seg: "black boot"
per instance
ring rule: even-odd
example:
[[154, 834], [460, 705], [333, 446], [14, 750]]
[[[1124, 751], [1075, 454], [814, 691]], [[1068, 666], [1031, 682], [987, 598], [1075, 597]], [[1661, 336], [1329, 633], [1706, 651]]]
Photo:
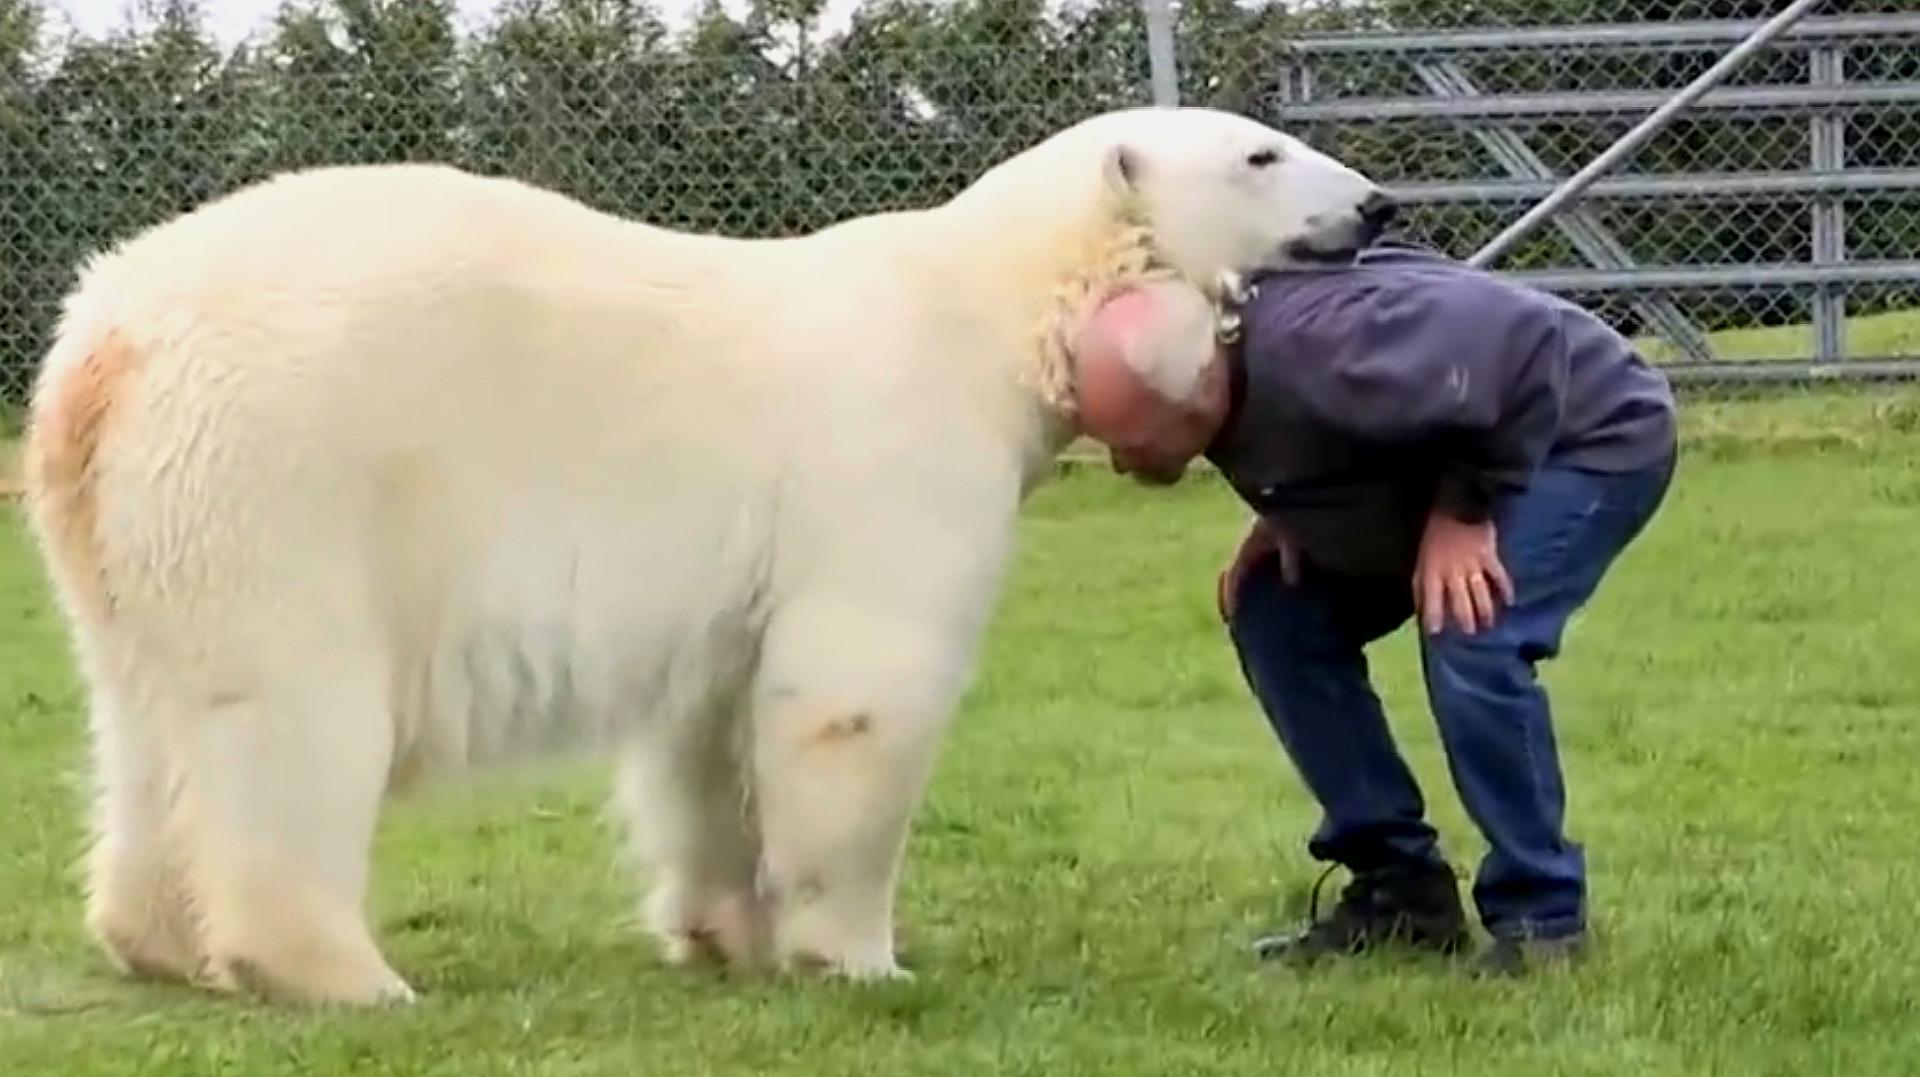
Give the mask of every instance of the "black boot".
[[1466, 918], [1452, 870], [1444, 864], [1415, 863], [1357, 871], [1326, 920], [1318, 917], [1319, 887], [1333, 871], [1331, 867], [1314, 886], [1308, 924], [1296, 931], [1262, 938], [1255, 943], [1255, 952], [1261, 959], [1303, 963], [1327, 956], [1357, 954], [1383, 943], [1395, 943], [1451, 954], [1462, 948], [1469, 940]]
[[1567, 937], [1529, 940], [1498, 937], [1473, 965], [1472, 972], [1479, 976], [1519, 977], [1544, 968], [1566, 968], [1585, 956], [1587, 940], [1584, 932]]

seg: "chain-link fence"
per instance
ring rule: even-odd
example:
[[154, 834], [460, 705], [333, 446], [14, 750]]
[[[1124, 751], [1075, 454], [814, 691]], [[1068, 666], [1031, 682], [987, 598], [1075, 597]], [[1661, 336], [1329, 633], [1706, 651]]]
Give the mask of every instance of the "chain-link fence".
[[[1920, 367], [1920, 11], [1910, 0], [1804, 17], [1650, 139], [1625, 163], [1506, 255], [1501, 268], [1581, 299], [1645, 341], [1649, 354], [1694, 379], [1747, 380], [1813, 373], [1912, 374]], [[1688, 15], [1726, 15], [1731, 4], [1668, 5], [1668, 19], [1635, 23], [1516, 26], [1494, 21], [1464, 29], [1373, 31], [1298, 41], [1281, 99], [1264, 111], [1393, 182], [1416, 207], [1412, 229], [1456, 254], [1471, 254], [1764, 24], [1759, 18], [1692, 18]], [[1748, 5], [1755, 16], [1779, 10], [1776, 4]]]
[[[483, 25], [460, 26], [448, 0], [324, 0], [293, 8], [241, 46], [213, 40], [190, 5], [170, 0], [135, 31], [88, 40], [54, 35], [39, 0], [0, 0], [0, 400], [21, 400], [66, 288], [86, 253], [274, 170], [342, 161], [439, 160], [547, 184], [608, 210], [675, 226], [743, 235], [793, 234], [851, 215], [943, 199], [1001, 156], [1091, 112], [1156, 99], [1141, 0], [1090, 0], [1058, 11], [1032, 0], [870, 0], [836, 33], [798, 35], [815, 3], [767, 0], [736, 19], [713, 7], [670, 31], [638, 0], [506, 0]], [[1500, 263], [1588, 302], [1646, 341], [1654, 358], [1740, 374], [1801, 368], [1812, 361], [1920, 358], [1920, 14], [1910, 0], [1827, 3]], [[1405, 230], [1460, 256], [1471, 254], [1779, 7], [1778, 0], [1352, 0], [1323, 4], [1192, 0], [1174, 7], [1179, 100], [1234, 109], [1288, 127], [1394, 185], [1413, 205]]]

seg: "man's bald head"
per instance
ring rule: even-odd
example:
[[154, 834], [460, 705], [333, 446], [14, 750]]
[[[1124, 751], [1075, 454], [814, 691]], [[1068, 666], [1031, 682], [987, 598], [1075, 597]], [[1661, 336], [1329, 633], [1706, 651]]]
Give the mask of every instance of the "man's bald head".
[[1157, 281], [1126, 288], [1103, 301], [1083, 325], [1075, 355], [1091, 374], [1117, 363], [1160, 397], [1176, 403], [1189, 399], [1205, 367], [1214, 360], [1214, 310], [1206, 298], [1190, 285], [1174, 281]]
[[1153, 483], [1177, 480], [1189, 460], [1207, 446], [1228, 409], [1226, 377], [1216, 344], [1213, 307], [1194, 287], [1178, 282], [1154, 282], [1128, 288], [1104, 300], [1086, 319], [1074, 343], [1075, 389], [1082, 430], [1109, 447], [1116, 469]]

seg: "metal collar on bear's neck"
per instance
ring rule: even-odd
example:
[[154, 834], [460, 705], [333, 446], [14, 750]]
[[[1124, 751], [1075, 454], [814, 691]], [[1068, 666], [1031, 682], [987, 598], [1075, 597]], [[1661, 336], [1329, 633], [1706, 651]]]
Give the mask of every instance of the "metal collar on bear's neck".
[[1219, 344], [1230, 349], [1238, 347], [1243, 331], [1243, 310], [1257, 290], [1257, 284], [1238, 274], [1228, 273], [1223, 276], [1217, 303], [1219, 314], [1216, 320], [1215, 335]]
[[1236, 275], [1229, 275], [1224, 281], [1219, 303], [1221, 311], [1216, 330], [1228, 381], [1228, 404], [1219, 426], [1202, 454], [1211, 460], [1232, 439], [1239, 422], [1246, 394], [1247, 379], [1246, 358], [1243, 348], [1244, 325], [1242, 311], [1258, 290], [1258, 284]]

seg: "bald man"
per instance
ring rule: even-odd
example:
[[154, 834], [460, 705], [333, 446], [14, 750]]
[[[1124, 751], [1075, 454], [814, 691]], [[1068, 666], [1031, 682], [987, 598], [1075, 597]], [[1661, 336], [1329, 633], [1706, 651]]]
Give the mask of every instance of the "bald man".
[[1195, 457], [1210, 459], [1256, 516], [1218, 584], [1218, 605], [1248, 684], [1323, 816], [1307, 852], [1352, 877], [1327, 917], [1255, 943], [1261, 957], [1297, 961], [1361, 953], [1388, 942], [1454, 954], [1470, 939], [1456, 882], [1370, 682], [1364, 648], [1417, 616], [1424, 683], [1459, 797], [1488, 845], [1471, 892], [1490, 940], [1475, 968], [1508, 975], [1581, 953], [1588, 928], [1585, 852], [1563, 829], [1565, 799], [1548, 695], [1535, 678], [1535, 664], [1558, 655], [1565, 627], [1662, 504], [1676, 461], [1675, 403], [1668, 383], [1619, 334], [1581, 307], [1403, 243], [1380, 242], [1348, 265], [1268, 273], [1251, 281], [1236, 345], [1213, 348], [1206, 304], [1182, 289], [1151, 287], [1117, 298], [1092, 319], [1076, 355], [1076, 394], [1084, 433], [1106, 445], [1115, 470], [1155, 486], [1177, 481]]

